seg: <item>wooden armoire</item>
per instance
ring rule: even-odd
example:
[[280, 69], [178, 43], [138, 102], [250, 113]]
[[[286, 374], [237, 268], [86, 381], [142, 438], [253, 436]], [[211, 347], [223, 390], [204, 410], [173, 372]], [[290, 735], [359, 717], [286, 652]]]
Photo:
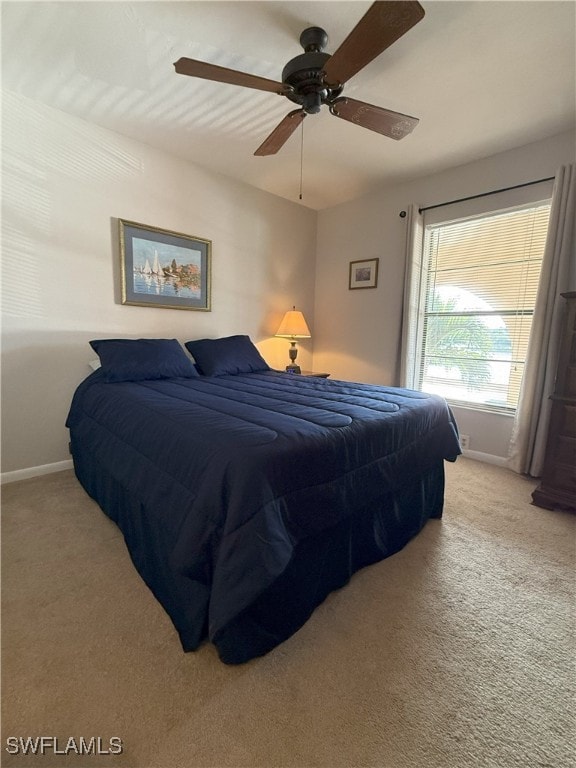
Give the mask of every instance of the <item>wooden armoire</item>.
[[576, 512], [576, 292], [562, 293], [566, 303], [559, 359], [554, 393], [552, 397], [552, 408], [541, 483], [532, 495], [534, 504], [549, 509], [562, 509]]

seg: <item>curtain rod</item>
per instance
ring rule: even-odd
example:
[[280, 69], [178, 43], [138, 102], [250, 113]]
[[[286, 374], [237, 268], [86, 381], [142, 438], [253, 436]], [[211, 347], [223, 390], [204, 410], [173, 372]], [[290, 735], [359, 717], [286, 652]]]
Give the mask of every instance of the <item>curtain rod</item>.
[[419, 213], [453, 204], [475, 199], [487, 196], [520, 188], [537, 184], [554, 180], [554, 176], [545, 178], [508, 187], [474, 195], [429, 206], [419, 208]]

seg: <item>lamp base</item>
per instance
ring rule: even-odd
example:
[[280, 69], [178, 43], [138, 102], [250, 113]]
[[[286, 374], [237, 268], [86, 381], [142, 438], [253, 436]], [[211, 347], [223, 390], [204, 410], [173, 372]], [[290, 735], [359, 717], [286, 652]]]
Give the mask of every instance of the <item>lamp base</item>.
[[301, 374], [301, 367], [295, 364], [291, 364], [286, 366], [286, 372], [294, 374]]

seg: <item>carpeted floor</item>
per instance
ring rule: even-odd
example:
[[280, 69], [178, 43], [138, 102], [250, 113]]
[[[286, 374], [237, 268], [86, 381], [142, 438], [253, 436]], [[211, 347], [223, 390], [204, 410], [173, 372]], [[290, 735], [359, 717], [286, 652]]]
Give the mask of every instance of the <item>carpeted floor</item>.
[[[331, 595], [297, 634], [267, 656], [237, 667], [223, 665], [209, 644], [194, 654], [184, 654], [169, 620], [134, 571], [118, 530], [85, 494], [70, 471], [3, 486], [2, 499], [2, 633], [2, 766], [129, 766], [133, 768], [535, 768], [570, 768], [575, 765], [574, 559], [576, 518], [566, 513], [545, 511], [530, 504], [534, 483], [496, 467], [461, 458], [448, 466], [444, 520], [429, 522], [423, 532], [397, 555], [358, 573], [347, 587]], [[43, 755], [12, 754], [15, 737], [55, 736], [61, 752], [69, 741], [99, 737], [102, 752], [114, 736], [122, 740], [123, 754], [55, 755], [48, 747]]]

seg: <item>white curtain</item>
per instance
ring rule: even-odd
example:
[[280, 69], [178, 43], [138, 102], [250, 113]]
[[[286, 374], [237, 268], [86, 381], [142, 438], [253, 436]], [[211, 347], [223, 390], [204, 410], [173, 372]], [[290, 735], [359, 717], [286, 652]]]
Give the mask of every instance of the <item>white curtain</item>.
[[417, 206], [411, 205], [408, 210], [407, 221], [405, 256], [406, 261], [405, 272], [402, 325], [400, 363], [400, 387], [415, 389], [417, 385], [417, 374], [420, 358], [418, 346], [420, 335], [417, 331], [423, 318], [424, 305], [421, 301], [423, 287], [423, 218]]
[[571, 164], [558, 169], [555, 179], [548, 232], [526, 363], [509, 453], [508, 466], [517, 472], [539, 477], [542, 471], [551, 407], [550, 397], [553, 393], [559, 352], [562, 318], [565, 302], [560, 293], [576, 290], [576, 164]]

